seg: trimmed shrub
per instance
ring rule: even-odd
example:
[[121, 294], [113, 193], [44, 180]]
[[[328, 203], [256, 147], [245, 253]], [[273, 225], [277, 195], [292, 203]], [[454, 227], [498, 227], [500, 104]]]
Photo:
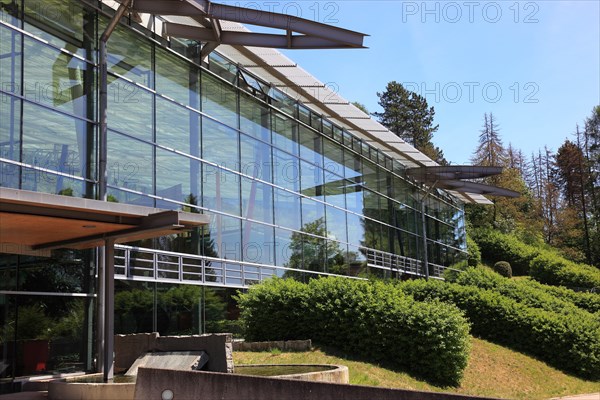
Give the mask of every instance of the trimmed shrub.
[[467, 261], [469, 266], [475, 267], [481, 264], [482, 258], [480, 249], [477, 243], [467, 234], [467, 252], [468, 250]]
[[472, 233], [474, 239], [480, 247], [482, 258], [492, 264], [498, 261], [506, 261], [510, 263], [514, 275], [528, 275], [530, 262], [539, 254], [539, 249], [525, 244], [517, 238], [513, 236], [490, 230], [476, 230]]
[[548, 252], [543, 252], [532, 260], [530, 271], [532, 278], [542, 283], [551, 285], [590, 289], [595, 288], [600, 288], [600, 270], [594, 267], [588, 265], [575, 263]]
[[506, 278], [512, 278], [512, 269], [510, 263], [509, 263], [505, 261], [499, 261], [494, 264], [493, 270], [497, 273]]
[[600, 313], [600, 293], [576, 292], [568, 288], [543, 284], [534, 280], [527, 280], [525, 282], [528, 286], [542, 290], [558, 298], [572, 303], [578, 307], [591, 313]]
[[[507, 279], [487, 268], [471, 268], [457, 276], [456, 283], [463, 285], [475, 286], [484, 289], [492, 290], [527, 306], [541, 309], [562, 314], [579, 315], [583, 318], [589, 318], [592, 314], [586, 309], [578, 307], [575, 303], [565, 296], [561, 297], [557, 296], [547, 289], [561, 289], [576, 294], [575, 292], [560, 288], [540, 284], [532, 280], [517, 280]], [[600, 324], [600, 319], [597, 315], [596, 318]]]
[[483, 338], [532, 354], [560, 369], [590, 379], [600, 379], [600, 328], [597, 320], [592, 316], [583, 318], [580, 314], [561, 314], [528, 306], [492, 290], [432, 280], [414, 280], [399, 284], [403, 291], [418, 300], [437, 299], [454, 304], [464, 311], [472, 324], [472, 333]]
[[288, 280], [274, 279], [252, 287], [238, 298], [246, 340], [312, 339], [316, 342], [368, 358], [375, 362], [384, 362], [404, 368], [414, 374], [437, 384], [446, 385], [458, 385], [467, 364], [469, 349], [469, 326], [461, 312], [455, 306], [436, 301], [418, 302], [401, 291], [399, 287], [391, 283], [347, 279], [331, 277], [311, 280], [308, 285]]

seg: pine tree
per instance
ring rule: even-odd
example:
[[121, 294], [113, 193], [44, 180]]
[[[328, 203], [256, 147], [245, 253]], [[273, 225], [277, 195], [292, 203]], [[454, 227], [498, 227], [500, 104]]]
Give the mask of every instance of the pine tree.
[[432, 143], [433, 135], [438, 129], [438, 125], [433, 125], [435, 112], [433, 107], [428, 107], [426, 99], [418, 94], [404, 88], [400, 83], [393, 81], [387, 84], [386, 89], [383, 93], [377, 93], [379, 100], [379, 105], [383, 108], [383, 112], [376, 112], [372, 114], [378, 119], [380, 123], [386, 127], [392, 132], [434, 160], [441, 164], [447, 163], [443, 156], [443, 152]]
[[489, 117], [487, 113], [484, 114], [484, 123], [479, 138], [479, 144], [472, 159], [472, 162], [477, 165], [486, 166], [507, 166], [507, 156], [501, 139], [499, 133], [499, 128], [492, 113], [490, 112]]

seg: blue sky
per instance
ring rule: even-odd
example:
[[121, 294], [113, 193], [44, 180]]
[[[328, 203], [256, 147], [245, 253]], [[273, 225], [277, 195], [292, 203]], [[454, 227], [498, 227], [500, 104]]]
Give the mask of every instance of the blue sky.
[[323, 82], [335, 86], [346, 100], [362, 102], [371, 111], [379, 111], [377, 92], [382, 92], [389, 81], [395, 80], [424, 96], [436, 112], [435, 122], [440, 126], [433, 142], [442, 148], [447, 159], [455, 164], [468, 163], [476, 144], [485, 112], [493, 112], [499, 125], [501, 135], [506, 145], [510, 142], [528, 156], [545, 145], [555, 151], [574, 132], [577, 122], [581, 125], [594, 106], [600, 104], [600, 4], [597, 0], [567, 1], [362, 1], [312, 1], [280, 2], [266, 0], [262, 2], [241, 2], [237, 5], [283, 12], [369, 34], [365, 41], [368, 50], [316, 50], [286, 51], [287, 55]]

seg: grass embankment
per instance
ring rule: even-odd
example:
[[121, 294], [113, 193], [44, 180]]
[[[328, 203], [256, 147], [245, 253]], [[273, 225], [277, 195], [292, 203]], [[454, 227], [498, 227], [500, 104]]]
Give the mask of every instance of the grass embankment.
[[397, 372], [331, 352], [325, 352], [318, 349], [307, 352], [234, 352], [234, 361], [236, 365], [247, 364], [341, 364], [349, 367], [351, 384], [430, 391], [441, 391], [462, 394], [517, 399], [544, 399], [581, 393], [592, 393], [600, 391], [600, 383], [588, 381], [565, 374], [536, 359], [480, 339], [472, 338], [472, 345], [469, 362], [460, 386], [456, 388], [447, 388], [437, 387], [415, 378], [404, 372]]

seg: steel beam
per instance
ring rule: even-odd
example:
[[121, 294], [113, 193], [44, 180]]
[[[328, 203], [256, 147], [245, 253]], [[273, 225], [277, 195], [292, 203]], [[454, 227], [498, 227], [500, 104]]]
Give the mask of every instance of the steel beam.
[[144, 13], [163, 15], [190, 16], [188, 17], [201, 16], [213, 19], [224, 20], [296, 32], [326, 40], [330, 42], [336, 43], [337, 47], [350, 47], [359, 48], [363, 47], [364, 34], [345, 29], [324, 24], [314, 21], [284, 14], [251, 9], [241, 7], [212, 3], [206, 0], [136, 0], [133, 6], [133, 10]]

